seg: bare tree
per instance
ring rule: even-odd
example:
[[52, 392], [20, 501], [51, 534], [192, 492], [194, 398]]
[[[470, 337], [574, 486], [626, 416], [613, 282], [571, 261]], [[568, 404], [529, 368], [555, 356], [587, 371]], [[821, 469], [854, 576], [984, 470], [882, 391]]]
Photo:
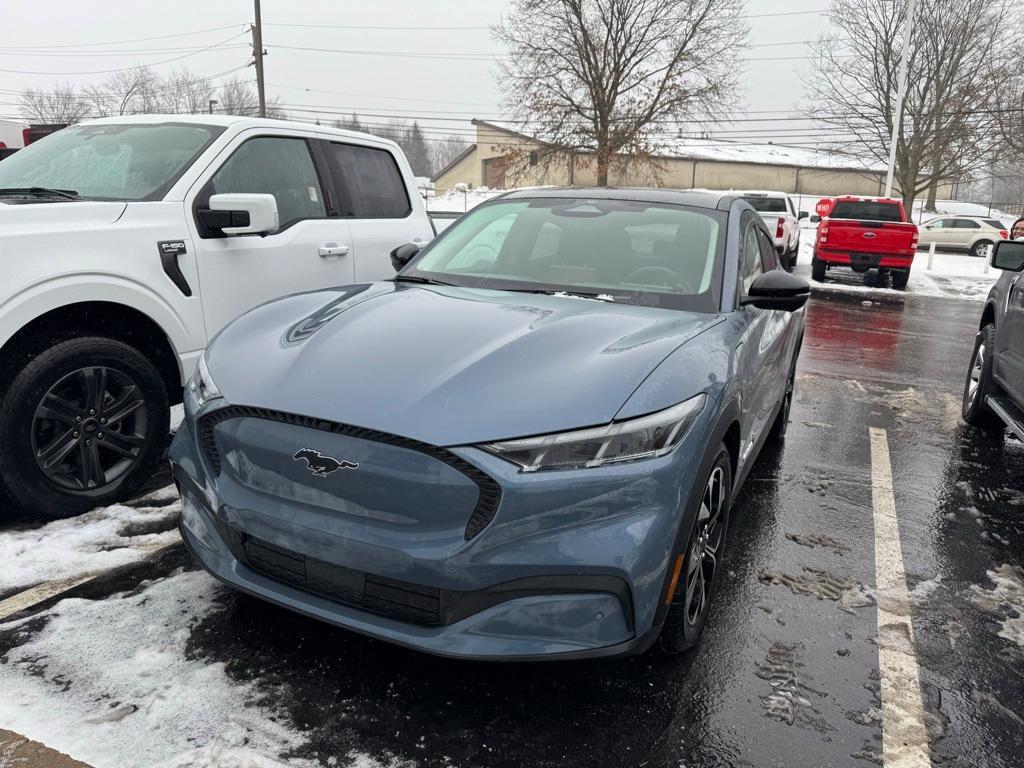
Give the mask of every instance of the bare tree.
[[[1012, 48], [1008, 43], [1003, 19], [1020, 12], [1020, 0], [918, 0], [918, 20], [909, 46], [908, 83], [901, 128], [897, 136], [895, 179], [907, 206], [920, 194], [929, 189], [929, 207], [934, 208], [936, 189], [941, 181], [963, 176], [991, 158], [996, 133], [992, 107], [1012, 70]], [[897, 103], [898, 77], [907, 0], [835, 0], [828, 15], [841, 34], [815, 44], [816, 67], [806, 81], [810, 94], [808, 114], [834, 135], [834, 144], [872, 161], [887, 162]]]
[[435, 174], [448, 165], [468, 148], [469, 144], [464, 137], [452, 134], [445, 137], [430, 139], [429, 144], [431, 163], [431, 175]]
[[186, 69], [174, 72], [168, 76], [161, 87], [159, 101], [161, 105], [160, 111], [170, 113], [196, 114], [208, 111], [214, 90], [208, 79], [198, 76]]
[[101, 116], [110, 116], [158, 112], [158, 98], [161, 81], [160, 76], [148, 66], [139, 66], [114, 73], [100, 83], [87, 86], [83, 92], [94, 114]]
[[89, 116], [91, 111], [89, 103], [80, 96], [71, 84], [66, 83], [57, 86], [51, 91], [43, 91], [32, 89], [25, 90], [21, 96], [20, 107], [21, 113], [29, 122], [49, 124], [68, 124], [75, 123]]
[[633, 162], [648, 162], [671, 144], [673, 124], [695, 115], [710, 119], [720, 115], [737, 90], [738, 55], [748, 32], [740, 20], [743, 0], [513, 0], [511, 13], [492, 33], [508, 49], [508, 57], [500, 66], [499, 81], [504, 91], [506, 110], [515, 115], [555, 152], [570, 150], [594, 152], [598, 185], [607, 186], [610, 165], [626, 156]]
[[[237, 77], [233, 77], [224, 82], [217, 93], [218, 105], [217, 110], [225, 114], [254, 117], [259, 114], [259, 103], [256, 91], [249, 82], [244, 81]], [[283, 119], [287, 116], [281, 105], [280, 97], [274, 97], [266, 101], [266, 116], [272, 118]]]

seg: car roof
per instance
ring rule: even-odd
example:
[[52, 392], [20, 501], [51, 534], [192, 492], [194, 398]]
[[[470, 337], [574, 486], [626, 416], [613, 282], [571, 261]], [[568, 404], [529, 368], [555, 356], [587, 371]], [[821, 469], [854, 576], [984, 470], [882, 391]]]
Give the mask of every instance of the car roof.
[[538, 187], [511, 191], [493, 199], [498, 200], [567, 198], [571, 199], [601, 199], [668, 204], [713, 209], [726, 209], [738, 198], [737, 194], [689, 190], [682, 190], [659, 188], [573, 187]]

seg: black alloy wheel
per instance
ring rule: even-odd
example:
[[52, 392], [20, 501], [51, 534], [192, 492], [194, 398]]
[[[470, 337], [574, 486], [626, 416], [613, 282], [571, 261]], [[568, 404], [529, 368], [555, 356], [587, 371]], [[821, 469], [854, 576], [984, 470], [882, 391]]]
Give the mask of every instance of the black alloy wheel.
[[146, 442], [148, 422], [144, 399], [136, 382], [126, 373], [108, 367], [94, 366], [79, 369], [65, 376], [48, 390], [36, 407], [32, 428], [32, 448], [37, 465], [51, 483], [69, 490], [94, 490], [114, 482], [127, 473], [137, 460]]

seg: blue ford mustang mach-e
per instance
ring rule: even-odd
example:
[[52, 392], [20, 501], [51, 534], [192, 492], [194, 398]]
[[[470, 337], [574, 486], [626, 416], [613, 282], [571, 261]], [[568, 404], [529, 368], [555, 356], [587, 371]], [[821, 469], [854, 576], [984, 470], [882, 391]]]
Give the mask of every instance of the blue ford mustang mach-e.
[[702, 630], [723, 564], [731, 504], [763, 443], [784, 437], [809, 286], [780, 268], [770, 234], [749, 204], [727, 195], [659, 190], [543, 189], [511, 192], [473, 209], [422, 251], [412, 244], [395, 249], [396, 279], [295, 295], [257, 308], [232, 323], [211, 344], [186, 391], [186, 417], [171, 448], [173, 470], [183, 498], [182, 533], [193, 555], [216, 577], [247, 593], [355, 631], [425, 651], [454, 657], [518, 659], [598, 657], [639, 653], [656, 642], [672, 653], [692, 647]]

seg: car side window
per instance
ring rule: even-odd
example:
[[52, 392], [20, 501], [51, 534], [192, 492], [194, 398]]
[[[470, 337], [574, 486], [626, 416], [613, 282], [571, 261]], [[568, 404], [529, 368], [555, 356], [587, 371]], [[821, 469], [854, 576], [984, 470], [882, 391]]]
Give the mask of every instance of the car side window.
[[979, 223], [975, 221], [967, 219], [958, 219], [953, 221], [954, 228], [959, 229], [980, 229], [981, 227]]
[[925, 226], [930, 228], [937, 229], [942, 229], [949, 228], [950, 221], [946, 219], [939, 219], [927, 223]]
[[771, 238], [761, 230], [757, 229], [757, 233], [760, 246], [763, 270], [766, 271], [777, 269], [779, 265], [778, 259], [778, 255]]
[[388, 150], [356, 145], [331, 142], [327, 152], [338, 193], [341, 216], [362, 219], [403, 218], [409, 215], [412, 211], [404, 180], [393, 155]]
[[274, 195], [277, 203], [281, 229], [299, 220], [326, 217], [323, 191], [306, 140], [298, 138], [272, 137], [257, 137], [244, 142], [211, 178], [211, 193], [257, 193]]
[[747, 224], [743, 240], [741, 270], [741, 281], [744, 293], [746, 293], [754, 279], [763, 273], [763, 265], [757, 228], [751, 224]]

